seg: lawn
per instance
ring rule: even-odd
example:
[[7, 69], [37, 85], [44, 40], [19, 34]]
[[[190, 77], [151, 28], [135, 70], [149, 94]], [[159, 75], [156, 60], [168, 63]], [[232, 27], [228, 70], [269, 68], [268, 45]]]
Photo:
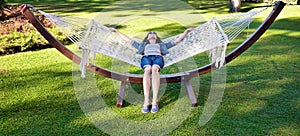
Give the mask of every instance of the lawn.
[[[141, 103], [140, 96], [132, 102], [126, 102], [123, 108], [119, 109], [114, 106], [117, 100], [118, 82], [88, 73], [88, 80], [83, 80], [79, 78], [78, 66], [74, 64], [53, 48], [2, 56], [0, 58], [0, 135], [108, 135], [108, 133], [122, 134], [120, 130], [128, 133], [133, 132], [138, 133], [130, 125], [137, 127], [142, 124], [155, 125], [149, 130], [154, 130], [158, 133], [166, 133], [170, 135], [300, 135], [300, 75], [300, 53], [300, 26], [300, 16], [296, 14], [300, 12], [300, 5], [295, 6], [286, 6], [274, 23], [256, 43], [238, 58], [226, 65], [227, 76], [226, 83], [226, 88], [219, 107], [207, 124], [200, 126], [199, 122], [209, 95], [212, 79], [211, 73], [202, 76], [197, 80], [201, 85], [197, 96], [199, 107], [190, 108], [185, 94], [181, 95], [180, 83], [167, 85], [161, 94], [160, 101], [161, 110], [156, 114], [144, 114], [140, 113]], [[74, 1], [70, 0], [66, 1], [38, 1], [30, 2], [18, 0], [13, 0], [9, 2], [16, 4], [27, 2], [44, 11], [59, 14], [79, 16], [90, 18], [98, 14], [97, 12], [113, 3], [113, 0]], [[180, 33], [185, 28], [177, 24], [170, 24], [170, 20], [153, 23], [146, 22], [146, 27], [137, 27], [142, 22], [131, 20], [124, 23], [127, 27], [120, 29], [125, 32], [132, 35], [136, 32], [141, 32], [153, 28], [160, 30], [169, 25], [171, 29], [165, 32], [170, 35]], [[227, 13], [227, 3], [219, 0], [214, 3], [198, 4], [194, 1], [189, 1], [190, 5], [195, 6], [203, 19], [207, 20], [214, 15]], [[128, 128], [124, 126], [119, 126], [106, 131], [98, 128], [100, 126], [110, 128], [112, 124], [122, 120], [112, 115], [113, 114], [137, 124], [128, 124]], [[253, 32], [267, 12], [256, 19], [249, 31]], [[243, 41], [245, 37], [239, 37], [233, 44], [228, 47], [230, 51]], [[143, 91], [141, 85], [132, 84], [132, 88], [139, 94]], [[114, 16], [121, 17], [132, 12], [128, 9], [122, 9], [123, 16]], [[74, 44], [67, 47], [76, 52], [80, 52]], [[90, 104], [93, 111], [86, 111], [84, 104]], [[102, 67], [111, 67], [109, 62], [101, 62]], [[262, 4], [247, 4], [245, 8], [259, 6]], [[152, 124], [158, 121], [166, 122], [163, 126]], [[185, 105], [185, 109], [176, 108], [179, 103]], [[176, 12], [171, 7], [167, 12]], [[135, 13], [145, 15], [146, 11]], [[110, 14], [109, 10], [101, 15]], [[173, 130], [168, 133], [163, 130]], [[166, 116], [175, 114], [179, 116]], [[195, 21], [190, 24], [195, 26]], [[167, 69], [163, 72], [172, 71]], [[178, 126], [173, 124], [179, 122]], [[96, 103], [102, 101], [106, 103]]]

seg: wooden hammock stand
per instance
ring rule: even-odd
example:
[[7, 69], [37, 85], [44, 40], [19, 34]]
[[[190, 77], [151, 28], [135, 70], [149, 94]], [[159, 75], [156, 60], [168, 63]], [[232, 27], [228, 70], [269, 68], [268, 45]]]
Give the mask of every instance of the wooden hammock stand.
[[[23, 15], [27, 18], [43, 37], [54, 47], [66, 57], [75, 63], [80, 65], [81, 58], [67, 48], [50, 33], [42, 24], [33, 13], [30, 9], [31, 7], [30, 5], [24, 4], [21, 11]], [[278, 1], [273, 9], [269, 15], [265, 20], [254, 33], [254, 34], [245, 41], [230, 53], [226, 55], [225, 62], [227, 64], [239, 56], [257, 41], [262, 35], [271, 25], [284, 7], [285, 3]], [[184, 82], [190, 101], [192, 106], [197, 106], [197, 100], [191, 85], [190, 83], [190, 79], [207, 73], [217, 69], [213, 64], [209, 64], [192, 71], [186, 72], [182, 72], [174, 74], [169, 74], [161, 75], [161, 79], [165, 79], [160, 81], [163, 83], [167, 83]], [[125, 89], [126, 87], [126, 83], [137, 83], [142, 84], [142, 75], [134, 74], [126, 74], [118, 73], [104, 69], [92, 64], [86, 65], [86, 69], [94, 73], [105, 77], [110, 78], [121, 81], [121, 86], [119, 91], [117, 103], [117, 107], [122, 107]]]

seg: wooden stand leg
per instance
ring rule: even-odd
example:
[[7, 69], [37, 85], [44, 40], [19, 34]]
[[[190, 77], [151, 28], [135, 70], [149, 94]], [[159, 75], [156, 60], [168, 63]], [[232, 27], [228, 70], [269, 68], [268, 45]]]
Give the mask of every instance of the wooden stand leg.
[[123, 100], [126, 86], [126, 82], [124, 81], [122, 81], [121, 84], [120, 89], [118, 94], [118, 98], [116, 106], [119, 108], [121, 108], [123, 104]]
[[192, 87], [190, 81], [191, 80], [184, 80], [184, 83], [189, 97], [192, 107], [196, 107], [197, 105], [197, 100]]

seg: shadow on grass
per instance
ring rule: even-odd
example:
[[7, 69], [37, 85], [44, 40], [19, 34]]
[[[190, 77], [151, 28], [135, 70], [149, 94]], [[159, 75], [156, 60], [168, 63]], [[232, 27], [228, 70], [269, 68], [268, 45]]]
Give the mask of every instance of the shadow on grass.
[[7, 3], [9, 4], [19, 4], [17, 5], [26, 4], [30, 4], [40, 10], [57, 12], [62, 13], [67, 13], [86, 12], [90, 13], [93, 12], [100, 12], [106, 6], [110, 5], [116, 1], [118, 0], [97, 1], [74, 1], [64, 0], [60, 1], [56, 0], [52, 0], [34, 1], [16, 0], [12, 0]]
[[[36, 2], [20, 0], [13, 0], [8, 2], [8, 4], [12, 4], [15, 3], [20, 5], [24, 3], [31, 4], [35, 7], [41, 10], [48, 11], [52, 11], [62, 13], [68, 13], [85, 12], [89, 13], [94, 12], [99, 12], [110, 5], [120, 0], [97, 1], [75, 1], [77, 2], [67, 1], [48, 0], [42, 1], [44, 2], [38, 1]], [[167, 7], [160, 1], [150, 1], [156, 6], [150, 5], [151, 6], [144, 5], [145, 1], [133, 1], [127, 0], [129, 1], [122, 1], [122, 5], [118, 5], [121, 7], [113, 7], [105, 9], [109, 12], [110, 11], [116, 11], [131, 10], [131, 8], [134, 8], [134, 10], [145, 10], [149, 9], [153, 11], [164, 12], [168, 11], [181, 10], [185, 10], [185, 8], [181, 6], [174, 4], [172, 5], [174, 6]], [[150, 16], [146, 14], [145, 16]], [[124, 5], [128, 5], [129, 6], [124, 6]], [[130, 9], [127, 8], [130, 7]]]
[[[34, 1], [17, 0], [13, 0], [8, 2], [8, 4], [18, 4], [20, 5], [26, 3], [31, 4], [35, 7], [40, 10], [61, 13], [78, 13], [83, 12], [87, 13], [100, 12], [105, 8], [105, 12], [116, 11], [125, 11], [134, 9], [138, 11], [141, 10], [149, 10], [157, 12], [163, 12], [174, 11], [185, 10], [188, 8], [193, 8], [197, 10], [201, 10], [201, 13], [210, 13], [221, 14], [228, 13], [229, 9], [229, 1], [223, 0], [214, 0], [210, 1], [206, 0], [175, 0], [174, 3], [168, 3], [172, 6], [166, 6], [164, 2], [158, 1], [151, 1], [152, 5], [144, 5], [145, 1], [133, 1], [135, 2], [129, 0], [120, 2], [123, 5], [115, 5], [118, 7], [108, 7], [111, 5], [121, 0], [115, 0], [93, 1], [84, 1], [86, 0], [78, 1], [70, 1], [66, 0], [60, 1], [56, 0]], [[254, 8], [261, 7], [257, 4], [251, 3], [243, 3], [241, 11], [246, 12]], [[180, 1], [186, 3], [191, 7], [180, 5]], [[149, 16], [149, 14], [145, 14], [145, 16]], [[129, 6], [123, 6], [127, 4]]]

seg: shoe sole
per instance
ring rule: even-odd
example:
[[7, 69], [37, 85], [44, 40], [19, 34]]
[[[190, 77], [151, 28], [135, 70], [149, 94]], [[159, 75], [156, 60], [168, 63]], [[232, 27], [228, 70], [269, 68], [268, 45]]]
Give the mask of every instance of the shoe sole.
[[147, 112], [142, 111], [142, 113], [149, 113], [149, 111]]
[[157, 113], [159, 111], [155, 112], [152, 112], [151, 110], [151, 113]]

